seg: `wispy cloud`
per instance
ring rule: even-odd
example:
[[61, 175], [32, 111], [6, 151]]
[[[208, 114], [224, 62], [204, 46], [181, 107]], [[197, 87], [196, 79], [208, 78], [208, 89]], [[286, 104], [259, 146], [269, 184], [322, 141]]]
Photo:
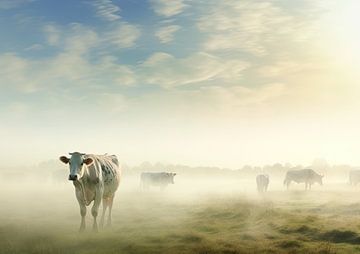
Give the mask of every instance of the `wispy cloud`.
[[3, 9], [9, 9], [16, 8], [22, 5], [32, 2], [37, 1], [35, 0], [0, 0], [0, 10]]
[[141, 34], [140, 30], [137, 26], [125, 23], [121, 23], [114, 28], [105, 35], [105, 40], [106, 40], [114, 45], [119, 48], [129, 48], [135, 46], [135, 41], [139, 38]]
[[224, 81], [224, 80], [229, 79], [237, 80], [241, 77], [242, 73], [248, 66], [247, 62], [235, 59], [221, 59], [215, 56], [202, 52], [195, 53], [185, 58], [176, 58], [169, 54], [162, 52], [156, 52], [140, 65], [141, 70], [140, 74], [144, 81], [144, 83], [159, 85], [165, 88], [171, 88], [190, 84], [194, 84], [207, 81], [209, 82], [216, 79]]
[[41, 44], [32, 44], [32, 45], [24, 49], [26, 51], [37, 51], [42, 49], [45, 47]]
[[7, 53], [0, 56], [0, 79], [3, 89], [6, 90], [11, 89], [26, 93], [30, 93], [36, 91], [38, 88], [36, 82], [37, 74], [32, 71], [33, 66], [34, 62], [19, 57], [14, 54]]
[[182, 0], [170, 0], [172, 1], [164, 0], [150, 0], [153, 9], [156, 14], [162, 16], [169, 17], [182, 13], [187, 6], [184, 2], [186, 1]]
[[[14, 90], [23, 93], [32, 93], [42, 91], [52, 91], [58, 86], [66, 87], [71, 89], [83, 86], [99, 87], [105, 89], [106, 87], [129, 86], [134, 85], [136, 80], [136, 76], [131, 68], [125, 65], [119, 63], [117, 58], [112, 56], [111, 50], [105, 50], [114, 47], [124, 48], [133, 46], [140, 33], [135, 26], [127, 24], [120, 24], [114, 29], [99, 32], [89, 27], [79, 24], [74, 23], [64, 27], [60, 27], [53, 25], [46, 25], [43, 30], [49, 45], [57, 47], [56, 52], [52, 57], [37, 59], [30, 59], [14, 54], [7, 53], [1, 55], [0, 62], [0, 80], [7, 90]], [[100, 49], [104, 51], [95, 60], [90, 60], [93, 53]], [[42, 45], [34, 44], [27, 48], [27, 50], [34, 50], [41, 49]]]
[[49, 25], [45, 25], [43, 29], [47, 40], [47, 43], [52, 46], [56, 46], [54, 45], [58, 44], [60, 37], [60, 29], [56, 27], [56, 26], [52, 24], [47, 24]]
[[307, 24], [302, 16], [299, 18], [280, 7], [271, 1], [251, 1], [247, 0], [243, 1], [230, 0], [226, 1], [211, 1], [208, 7], [203, 12], [198, 21], [198, 27], [203, 33], [207, 34], [207, 38], [204, 44], [205, 49], [210, 51], [229, 50], [246, 52], [258, 56], [269, 54], [269, 49], [274, 50], [274, 46], [280, 44], [285, 40], [291, 43], [297, 39], [299, 34], [306, 34], [301, 31], [305, 29]]
[[180, 29], [181, 27], [177, 25], [169, 25], [171, 26], [167, 26], [159, 28], [156, 32], [155, 35], [159, 40], [162, 43], [168, 43], [174, 40], [174, 33]]
[[119, 14], [119, 13], [121, 9], [110, 0], [94, 0], [93, 4], [96, 9], [96, 12], [97, 16], [104, 20], [109, 21], [115, 21], [120, 19], [121, 17]]

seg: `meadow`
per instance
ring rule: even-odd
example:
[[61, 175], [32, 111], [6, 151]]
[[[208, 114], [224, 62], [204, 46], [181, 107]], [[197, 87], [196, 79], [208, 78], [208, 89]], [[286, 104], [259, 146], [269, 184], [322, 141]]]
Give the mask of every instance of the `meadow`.
[[316, 186], [310, 191], [303, 191], [303, 185], [292, 185], [291, 190], [286, 191], [280, 178], [271, 180], [269, 191], [262, 195], [257, 193], [254, 179], [214, 178], [197, 176], [192, 178], [178, 175], [175, 183], [162, 192], [155, 188], [145, 192], [139, 190], [137, 176], [125, 176], [117, 194], [113, 209], [113, 223], [111, 227], [102, 229], [97, 234], [91, 231], [91, 214], [88, 209], [86, 233], [79, 234], [78, 230], [80, 219], [79, 210], [72, 184], [65, 179], [62, 183], [28, 181], [24, 182], [1, 182], [0, 209], [0, 253], [48, 253], [67, 254], [78, 253], [83, 254], [94, 253], [182, 253], [216, 254], [257, 253], [352, 253], [360, 252], [360, 207], [359, 196], [360, 188], [350, 186], [342, 182], [325, 182], [323, 186]]

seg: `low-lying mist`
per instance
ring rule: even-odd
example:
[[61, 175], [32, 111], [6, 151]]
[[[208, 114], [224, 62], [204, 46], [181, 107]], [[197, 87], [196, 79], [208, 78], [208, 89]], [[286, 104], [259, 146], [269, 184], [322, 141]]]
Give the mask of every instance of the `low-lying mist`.
[[[0, 183], [0, 226], [0, 253], [249, 253], [270, 250], [277, 253], [288, 253], [290, 249], [309, 253], [319, 251], [353, 251], [360, 237], [358, 227], [360, 204], [358, 196], [360, 187], [348, 185], [348, 168], [325, 175], [323, 187], [314, 183], [311, 191], [304, 191], [304, 184], [292, 183], [289, 191], [283, 184], [284, 172], [270, 174], [270, 182], [268, 192], [261, 194], [257, 192], [255, 177], [260, 172], [254, 171], [203, 169], [198, 171], [189, 169], [178, 170], [169, 168], [170, 172], [177, 172], [174, 184], [169, 184], [163, 191], [158, 187], [152, 187], [148, 190], [141, 190], [140, 185], [140, 175], [142, 168], [132, 169], [124, 168], [121, 185], [116, 193], [113, 209], [113, 224], [111, 228], [101, 229], [99, 233], [92, 233], [91, 227], [92, 219], [90, 210], [92, 203], [87, 210], [87, 227], [84, 234], [77, 233], [80, 223], [80, 213], [72, 182], [67, 180], [68, 171], [67, 167], [49, 168], [43, 167], [27, 168], [23, 175], [16, 170], [10, 171], [2, 171]], [[158, 171], [166, 171], [163, 167]]]

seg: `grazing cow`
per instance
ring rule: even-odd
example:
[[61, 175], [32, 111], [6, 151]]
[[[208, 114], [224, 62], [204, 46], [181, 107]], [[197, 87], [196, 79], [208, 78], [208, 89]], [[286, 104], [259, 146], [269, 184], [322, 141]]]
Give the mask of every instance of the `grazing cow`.
[[288, 190], [291, 181], [293, 181], [297, 183], [305, 183], [305, 190], [310, 189], [311, 189], [311, 185], [316, 182], [322, 185], [322, 181], [323, 175], [321, 175], [317, 174], [314, 170], [310, 169], [303, 169], [299, 170], [291, 170], [286, 173], [286, 176], [284, 181], [284, 185], [286, 185]]
[[169, 184], [174, 184], [174, 177], [177, 173], [159, 172], [154, 173], [152, 172], [142, 172], [140, 178], [140, 185], [144, 191], [144, 189], [149, 189], [150, 186], [159, 186], [161, 190], [164, 190], [167, 186]]
[[351, 170], [349, 173], [349, 181], [350, 185], [354, 185], [354, 186], [358, 184], [360, 181], [360, 170]]
[[257, 187], [258, 192], [261, 193], [266, 192], [268, 188], [269, 182], [269, 177], [268, 175], [260, 174], [261, 175], [257, 175], [256, 179]]
[[115, 193], [119, 185], [121, 176], [121, 172], [117, 158], [115, 155], [94, 155], [75, 152], [73, 153], [69, 153], [71, 157], [62, 156], [59, 158], [63, 163], [68, 164], [70, 169], [69, 180], [72, 181], [75, 187], [75, 192], [80, 208], [81, 219], [80, 232], [84, 231], [85, 225], [86, 206], [89, 206], [92, 201], [94, 201], [91, 212], [94, 219], [93, 224], [93, 230], [96, 231], [98, 230], [96, 218], [97, 218], [99, 206], [102, 200], [103, 208], [100, 226], [103, 227], [106, 209], [109, 208], [107, 223], [109, 227], [111, 224], [111, 212]]

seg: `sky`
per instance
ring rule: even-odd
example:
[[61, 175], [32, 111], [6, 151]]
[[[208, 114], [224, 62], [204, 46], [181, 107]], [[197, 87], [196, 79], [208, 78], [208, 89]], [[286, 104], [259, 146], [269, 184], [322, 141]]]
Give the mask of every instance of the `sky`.
[[308, 164], [315, 158], [324, 158], [331, 163], [360, 165], [359, 107], [360, 39], [360, 2], [355, 0], [334, 1], [286, 0], [82, 0], [0, 0], [0, 134], [0, 161], [5, 165], [18, 165], [35, 164], [41, 161], [55, 159], [68, 152], [105, 153], [117, 154], [122, 162], [133, 165], [146, 161], [235, 168], [248, 164], [257, 165], [276, 163]]

